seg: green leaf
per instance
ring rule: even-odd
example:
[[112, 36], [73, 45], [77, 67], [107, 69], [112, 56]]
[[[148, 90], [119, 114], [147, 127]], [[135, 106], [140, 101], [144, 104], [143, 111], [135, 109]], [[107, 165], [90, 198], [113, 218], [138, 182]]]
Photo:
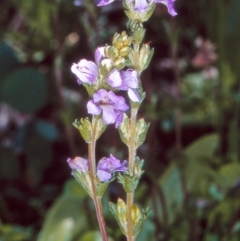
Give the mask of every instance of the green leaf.
[[229, 163], [231, 164], [226, 164], [222, 166], [221, 167], [219, 171], [220, 177], [221, 175], [222, 184], [227, 188], [229, 188], [233, 186], [237, 181], [240, 177], [240, 163]]
[[176, 215], [181, 209], [184, 201], [184, 197], [182, 187], [180, 174], [180, 170], [179, 169], [175, 163], [172, 163], [166, 170], [159, 180], [158, 181], [163, 193], [165, 205], [166, 210], [162, 210], [164, 209], [163, 205], [160, 204], [160, 207], [158, 215], [159, 215], [162, 222], [166, 222], [166, 220], [164, 220], [164, 214], [163, 216], [164, 211], [168, 212], [167, 213], [168, 221], [167, 219], [168, 224], [171, 224], [174, 220], [176, 216]]
[[184, 151], [186, 158], [185, 166], [184, 171], [186, 179], [186, 188], [190, 191], [196, 193], [202, 190], [201, 195], [208, 193], [208, 183], [205, 179], [210, 177], [217, 178], [218, 174], [214, 170], [213, 171], [205, 160], [211, 159], [219, 144], [219, 136], [215, 134], [210, 134], [212, 135], [207, 135], [200, 138], [188, 146]]
[[44, 222], [43, 227], [38, 237], [37, 241], [67, 241], [71, 240], [71, 238], [81, 234], [88, 230], [87, 224], [87, 220], [85, 212], [85, 208], [83, 204], [83, 199], [85, 195], [81, 190], [78, 197], [77, 186], [74, 189], [74, 185], [77, 185], [76, 182], [72, 183], [73, 182], [69, 183], [66, 184], [65, 192], [59, 197], [50, 209], [47, 214]]
[[219, 144], [219, 136], [216, 134], [210, 134], [212, 135], [207, 135], [200, 138], [195, 141], [187, 147], [184, 151], [185, 154], [190, 160], [193, 159], [201, 157], [212, 157], [212, 156], [216, 150]]
[[30, 240], [32, 233], [32, 232], [29, 228], [27, 229], [20, 226], [12, 225], [5, 225], [1, 223], [0, 224], [0, 240], [3, 241], [21, 241]]
[[236, 214], [236, 213], [239, 208], [239, 200], [235, 199], [224, 199], [224, 200], [214, 207], [211, 211], [209, 216], [208, 217], [208, 226], [211, 227], [215, 224], [217, 223], [219, 225], [225, 225], [230, 221], [234, 214]]
[[23, 68], [16, 70], [6, 76], [3, 80], [0, 87], [0, 96], [2, 100], [6, 102], [18, 110], [27, 113], [35, 112], [39, 110], [45, 103], [47, 96], [47, 86], [46, 81], [42, 73], [41, 73], [35, 69], [31, 68]]

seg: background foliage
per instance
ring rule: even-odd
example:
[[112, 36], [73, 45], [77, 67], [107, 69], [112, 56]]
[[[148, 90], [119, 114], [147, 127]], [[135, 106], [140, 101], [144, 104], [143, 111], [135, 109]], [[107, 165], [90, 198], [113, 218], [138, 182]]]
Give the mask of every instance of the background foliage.
[[[167, 14], [164, 6], [159, 3], [149, 22], [145, 24], [147, 31], [145, 42], [149, 42], [155, 49], [155, 54], [149, 69], [144, 72], [142, 80], [147, 96], [140, 114], [151, 123], [146, 143], [139, 150], [139, 156], [145, 159], [145, 173], [136, 194], [137, 201], [143, 206], [151, 206], [153, 210], [151, 217], [146, 220], [138, 241], [150, 240], [179, 241], [193, 240], [198, 241], [240, 241], [240, 67], [240, 30], [240, 2], [236, 0], [200, 1], [178, 0], [174, 3], [179, 16], [173, 19]], [[111, 42], [112, 34], [125, 30], [126, 18], [122, 10], [121, 0], [104, 8], [97, 8], [94, 0], [1, 0], [0, 7], [0, 151], [0, 241], [49, 241], [53, 240], [64, 241], [70, 240], [75, 241], [101, 240], [91, 201], [71, 177], [69, 168], [66, 163], [66, 158], [78, 155], [87, 156], [86, 146], [72, 123], [75, 119], [86, 116], [86, 104], [88, 97], [83, 88], [77, 85], [75, 76], [70, 72], [71, 64], [83, 58], [93, 59], [94, 48]], [[110, 151], [121, 158], [126, 158], [126, 148], [120, 142], [118, 134], [111, 125], [98, 142], [98, 157], [108, 155]], [[125, 194], [118, 183], [113, 183], [105, 197], [105, 211], [109, 233], [113, 240], [124, 240], [108, 209], [108, 201], [114, 201]]]

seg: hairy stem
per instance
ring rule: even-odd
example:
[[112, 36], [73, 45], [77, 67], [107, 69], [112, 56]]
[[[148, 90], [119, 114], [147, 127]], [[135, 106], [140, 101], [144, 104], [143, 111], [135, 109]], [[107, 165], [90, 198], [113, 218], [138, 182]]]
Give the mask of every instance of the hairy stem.
[[[135, 145], [136, 138], [136, 134], [135, 130], [136, 128], [136, 124], [138, 108], [136, 108], [132, 107], [131, 112], [131, 117], [130, 122], [131, 120], [130, 127], [131, 132], [130, 137], [130, 142], [128, 147], [129, 155], [129, 168], [132, 172], [134, 176], [134, 167], [136, 156], [136, 143]], [[131, 210], [134, 199], [134, 192], [130, 193], [127, 193], [127, 217], [128, 227], [127, 240], [130, 241], [134, 241], [135, 239], [133, 231], [133, 222], [131, 216]]]
[[103, 210], [101, 200], [101, 198], [97, 196], [96, 184], [95, 184], [96, 164], [95, 156], [96, 140], [96, 131], [98, 123], [96, 119], [94, 118], [93, 117], [92, 124], [93, 129], [92, 134], [92, 140], [90, 144], [89, 142], [88, 150], [89, 162], [90, 176], [92, 185], [93, 195], [93, 199], [96, 211], [97, 217], [98, 222], [99, 226], [103, 241], [108, 241], [108, 236], [106, 230], [106, 226], [103, 214]]

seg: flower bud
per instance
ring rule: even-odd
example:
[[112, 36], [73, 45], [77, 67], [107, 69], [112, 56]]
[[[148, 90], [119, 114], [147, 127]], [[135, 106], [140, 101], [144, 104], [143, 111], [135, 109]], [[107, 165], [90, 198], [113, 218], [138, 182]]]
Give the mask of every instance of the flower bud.
[[120, 50], [123, 46], [123, 43], [120, 39], [116, 41], [114, 45], [116, 48]]
[[124, 41], [123, 40], [123, 45], [126, 46], [127, 46], [131, 45], [132, 41], [132, 38], [130, 37], [128, 37], [128, 39]]
[[120, 56], [120, 57], [117, 58], [114, 62], [114, 66], [118, 69], [123, 69], [126, 65], [126, 59], [125, 58]]
[[131, 52], [132, 48], [130, 47], [125, 47], [121, 48], [121, 50], [119, 51], [119, 55], [123, 57], [125, 57]]
[[135, 204], [133, 204], [131, 210], [131, 217], [134, 224], [138, 224], [141, 220], [142, 215], [141, 211], [137, 205]]
[[126, 235], [127, 233], [128, 226], [127, 221], [127, 208], [125, 202], [121, 199], [119, 198], [116, 205], [115, 204], [110, 202], [109, 204], [110, 210], [114, 216], [117, 221], [122, 232], [122, 233]]
[[112, 70], [113, 66], [113, 61], [110, 59], [104, 59], [100, 62], [99, 66], [100, 74], [104, 76], [105, 76]]
[[123, 31], [121, 34], [121, 39], [122, 41], [126, 41], [128, 37], [128, 36], [126, 32], [127, 31]]
[[112, 46], [113, 47], [110, 47], [109, 51], [108, 55], [109, 53], [109, 58], [114, 61], [118, 56], [119, 55], [119, 51], [116, 47]]
[[120, 34], [116, 33], [115, 33], [113, 37], [113, 39], [112, 44], [115, 45], [115, 44], [120, 38]]

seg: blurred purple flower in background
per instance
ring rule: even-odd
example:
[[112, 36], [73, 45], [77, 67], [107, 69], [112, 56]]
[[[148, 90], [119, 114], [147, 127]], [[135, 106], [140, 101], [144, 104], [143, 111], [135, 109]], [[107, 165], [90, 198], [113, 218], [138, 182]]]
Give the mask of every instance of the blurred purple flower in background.
[[85, 159], [80, 157], [75, 157], [74, 159], [68, 158], [67, 161], [69, 165], [72, 170], [72, 171], [76, 171], [87, 172], [89, 169], [88, 162], [89, 161]]
[[109, 181], [111, 179], [112, 175], [112, 173], [119, 171], [122, 172], [126, 172], [128, 167], [124, 166], [128, 163], [127, 162], [125, 159], [121, 164], [120, 160], [116, 159], [111, 153], [109, 158], [105, 157], [100, 160], [97, 167], [97, 175], [100, 180], [100, 181], [105, 182]]
[[[134, 9], [135, 10], [144, 13], [147, 9], [150, 4], [155, 3], [161, 3], [165, 5], [168, 9], [168, 12], [173, 16], [177, 15], [177, 14], [174, 9], [174, 4], [173, 4], [176, 0], [142, 0], [124, 0], [130, 2], [135, 2]], [[99, 6], [104, 6], [109, 4], [115, 1], [116, 0], [101, 0], [98, 5]]]
[[108, 125], [109, 124], [115, 123], [115, 127], [118, 128], [123, 119], [123, 114], [127, 109], [128, 111], [129, 107], [126, 103], [124, 98], [120, 96], [115, 95], [114, 91], [109, 91], [109, 92], [104, 89], [100, 89], [100, 90], [93, 94], [93, 100], [90, 100], [87, 104], [88, 113], [94, 115], [98, 115], [102, 113], [102, 117], [104, 122]]

